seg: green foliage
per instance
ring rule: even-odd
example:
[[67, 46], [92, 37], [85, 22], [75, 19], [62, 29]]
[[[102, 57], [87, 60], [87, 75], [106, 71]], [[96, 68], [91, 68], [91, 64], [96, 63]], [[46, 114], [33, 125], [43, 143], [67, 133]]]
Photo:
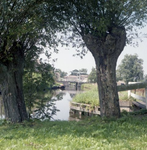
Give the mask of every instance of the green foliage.
[[87, 69], [85, 68], [83, 68], [79, 70], [79, 73], [82, 75], [87, 75]]
[[[79, 94], [78, 93], [74, 99], [73, 97], [73, 101], [81, 103], [83, 103], [96, 105], [98, 104], [99, 106], [98, 98], [97, 100], [98, 95], [97, 92], [98, 94], [97, 88], [97, 84], [83, 84], [81, 88], [82, 90], [86, 91], [86, 92]], [[120, 100], [124, 100], [126, 101], [127, 99], [127, 101], [130, 100], [135, 100], [131, 97], [128, 99], [128, 92], [126, 91], [121, 91], [123, 92], [118, 92], [119, 98]], [[93, 98], [94, 97], [96, 98]]]
[[126, 83], [131, 82], [135, 81], [133, 82], [135, 82], [143, 80], [143, 60], [138, 58], [138, 55], [136, 54], [134, 55], [125, 55], [124, 58], [121, 63], [118, 67], [116, 75], [117, 75], [117, 80], [122, 80], [126, 82]]
[[76, 69], [75, 69], [71, 71], [71, 75], [76, 75], [74, 76], [83, 75], [87, 75], [87, 69], [83, 68], [78, 70]]
[[[115, 115], [119, 118], [119, 109], [117, 104], [116, 106], [117, 94], [115, 70], [117, 59], [124, 48], [126, 44], [126, 40], [131, 41], [133, 36], [133, 31], [134, 27], [138, 26], [142, 27], [146, 25], [147, 17], [147, 1], [145, 0], [89, 0], [83, 0], [79, 1], [75, 0], [69, 1], [68, 2], [63, 0], [63, 8], [65, 8], [63, 13], [67, 21], [70, 25], [69, 31], [73, 31], [72, 36], [70, 33], [67, 43], [72, 42], [74, 47], [81, 48], [78, 52], [79, 55], [84, 56], [87, 51], [84, 48], [86, 47], [92, 54], [95, 60], [98, 71], [99, 82], [98, 83], [101, 87], [99, 90], [99, 95], [101, 107], [101, 113], [109, 115]], [[116, 108], [112, 111], [117, 111], [114, 113], [112, 112], [111, 105]], [[126, 34], [127, 31], [130, 31], [130, 34]], [[114, 97], [110, 96], [112, 92]], [[104, 80], [103, 76], [107, 77]], [[104, 109], [107, 107], [109, 109]], [[108, 85], [111, 84], [111, 86]]]
[[[77, 45], [81, 47], [81, 49], [84, 45], [80, 43], [81, 39], [79, 38], [78, 40], [77, 35], [82, 35], [80, 36], [87, 35], [92, 35], [98, 38], [99, 39], [104, 39], [109, 33], [111, 34], [113, 28], [118, 27], [125, 27], [125, 29], [130, 33], [128, 34], [127, 35], [127, 43], [131, 43], [133, 37], [139, 36], [135, 29], [135, 27], [143, 27], [146, 25], [147, 17], [147, 5], [146, 0], [122, 0], [118, 1], [114, 0], [109, 1], [95, 0], [90, 0], [92, 1], [87, 0], [81, 1], [74, 0], [67, 3], [67, 1], [63, 1], [63, 4], [66, 9], [63, 13], [63, 15], [65, 19], [70, 25], [70, 29], [68, 29], [74, 32], [70, 38], [71, 42], [73, 42], [73, 38], [77, 39], [73, 45]], [[86, 51], [83, 49], [82, 53], [81, 51], [81, 56], [85, 55]]]
[[[52, 93], [50, 92], [46, 92], [50, 89], [48, 88], [54, 84], [53, 73], [53, 68], [48, 64], [40, 62], [39, 63], [35, 61], [32, 61], [27, 64], [26, 69], [24, 75], [24, 96], [27, 109], [28, 109], [28, 113], [30, 114], [35, 111], [40, 112], [40, 115], [45, 114], [42, 116], [37, 118], [49, 117], [49, 118], [51, 117], [51, 113], [47, 114], [47, 110], [45, 113], [44, 108], [45, 107], [51, 110], [49, 111], [51, 112], [53, 106], [51, 98], [52, 98]], [[48, 105], [47, 107], [47, 103], [48, 101]], [[39, 112], [38, 115], [39, 117]], [[53, 111], [55, 111], [54, 109]]]
[[125, 115], [119, 119], [115, 120], [109, 119], [102, 119], [99, 117], [77, 122], [75, 121], [68, 122], [66, 121], [56, 121], [52, 122], [48, 121], [41, 122], [36, 120], [36, 121], [25, 122], [21, 124], [10, 124], [0, 125], [0, 144], [1, 150], [11, 149], [20, 150], [20, 149], [25, 150], [30, 150], [34, 149], [35, 150], [39, 149], [46, 150], [50, 149], [55, 150], [66, 150], [64, 149], [73, 150], [86, 150], [90, 149], [94, 150], [101, 149], [109, 149], [113, 150], [124, 149], [132, 149], [134, 150], [141, 149], [145, 150], [147, 146], [146, 138], [147, 134], [147, 115]]
[[92, 83], [96, 83], [97, 81], [96, 69], [94, 68], [93, 67], [88, 77], [88, 81]]
[[61, 78], [65, 78], [63, 77], [67, 76], [67, 72], [65, 72], [60, 69], [55, 69], [55, 73], [59, 73]]
[[[39, 57], [40, 53], [46, 50], [46, 54], [49, 58], [51, 51], [48, 50], [52, 48], [56, 52], [57, 51], [56, 47], [57, 47], [59, 39], [57, 38], [56, 33], [59, 28], [60, 31], [60, 25], [62, 26], [60, 22], [57, 18], [57, 10], [54, 9], [55, 4], [56, 5], [54, 0], [47, 1], [45, 0], [0, 0], [0, 24], [1, 22], [0, 29], [0, 71], [2, 66], [6, 67], [6, 71], [2, 69], [0, 75], [3, 74], [3, 79], [9, 71], [13, 74], [20, 79], [19, 82], [22, 83], [22, 78], [24, 62], [26, 60], [25, 64], [29, 63], [30, 61], [35, 60]], [[43, 70], [44, 68], [48, 69], [48, 65], [42, 65], [40, 69], [41, 73], [35, 74], [31, 71], [25, 74], [29, 81], [24, 81], [25, 89], [24, 87], [25, 95], [25, 99], [28, 106], [29, 103], [29, 113], [31, 112], [32, 102], [34, 103], [36, 101], [36, 97], [43, 100], [44, 95], [38, 97], [37, 93], [48, 85], [47, 81], [50, 80], [51, 75], [47, 75], [47, 70]], [[25, 107], [23, 100], [22, 86], [18, 86], [17, 81], [12, 84], [14, 84], [17, 89], [13, 96], [14, 100], [16, 104], [8, 106], [4, 105], [6, 109], [15, 110], [17, 105], [19, 110], [18, 112], [22, 115], [17, 115], [20, 121], [27, 118], [26, 112], [24, 107]], [[17, 61], [16, 54], [18, 53], [21, 59], [17, 65]], [[11, 93], [11, 91], [5, 90], [6, 94]], [[9, 114], [8, 118], [12, 118], [11, 113], [7, 113]], [[12, 99], [12, 97], [9, 97], [10, 102]], [[21, 68], [18, 67], [20, 63]], [[17, 70], [20, 71], [19, 75]], [[21, 96], [18, 97], [20, 94], [21, 91]], [[12, 76], [8, 75], [10, 78]], [[48, 79], [44, 80], [48, 77]], [[4, 100], [5, 102], [6, 96]]]
[[75, 69], [71, 71], [71, 75], [76, 75], [76, 77], [79, 73], [80, 72], [76, 69]]
[[147, 81], [147, 75], [144, 76], [144, 81]]
[[[46, 0], [42, 1], [38, 0], [34, 1], [35, 0], [13, 1], [9, 1], [1, 0], [0, 3], [0, 23], [1, 21], [0, 31], [1, 35], [0, 36], [0, 63], [6, 64], [6, 62], [10, 62], [12, 61], [14, 56], [13, 55], [17, 51], [16, 47], [21, 47], [22, 54], [24, 53], [26, 57], [32, 57], [32, 58], [36, 57], [42, 52], [44, 47], [46, 47], [46, 51], [48, 51], [48, 49], [52, 47], [55, 51], [57, 51], [56, 47], [58, 44], [59, 40], [56, 35], [57, 30], [60, 30], [60, 27], [64, 25], [60, 22], [62, 21], [56, 18], [59, 16], [59, 10], [55, 10], [54, 8], [56, 4], [57, 3], [53, 0], [47, 1]], [[14, 44], [17, 44], [15, 48]]]

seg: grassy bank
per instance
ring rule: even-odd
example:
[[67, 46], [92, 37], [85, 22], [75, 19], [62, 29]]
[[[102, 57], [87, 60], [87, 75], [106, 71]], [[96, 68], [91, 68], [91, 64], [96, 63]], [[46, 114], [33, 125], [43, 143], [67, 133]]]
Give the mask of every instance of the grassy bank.
[[86, 89], [86, 91], [82, 93], [77, 94], [73, 99], [72, 101], [74, 102], [87, 104], [91, 104], [93, 106], [98, 106], [99, 105], [98, 94], [97, 86], [95, 85], [91, 86], [90, 84], [90, 87], [87, 83], [88, 86], [85, 85], [84, 89]]
[[97, 84], [95, 83], [85, 83], [87, 84], [82, 84], [81, 86], [81, 90], [86, 91], [93, 89], [97, 89]]
[[73, 122], [57, 121], [53, 122], [47, 121], [44, 122], [34, 121], [28, 123], [18, 124], [6, 124], [1, 122], [0, 129], [0, 149], [3, 150], [99, 150], [119, 150], [123, 149], [128, 150], [146, 150], [147, 144], [147, 115], [140, 115], [134, 116], [130, 115], [128, 116], [124, 116], [117, 120], [106, 120], [99, 118], [90, 118], [92, 119], [77, 122]]
[[[84, 92], [76, 95], [73, 99], [72, 101], [75, 102], [80, 103], [91, 104], [93, 106], [98, 106], [99, 104], [99, 100], [98, 93], [97, 84], [83, 84], [82, 87], [81, 87]], [[127, 91], [123, 91], [118, 93], [119, 95], [119, 99], [122, 100], [127, 100], [127, 101], [129, 100], [133, 100], [133, 98], [129, 98], [128, 100], [128, 92]]]

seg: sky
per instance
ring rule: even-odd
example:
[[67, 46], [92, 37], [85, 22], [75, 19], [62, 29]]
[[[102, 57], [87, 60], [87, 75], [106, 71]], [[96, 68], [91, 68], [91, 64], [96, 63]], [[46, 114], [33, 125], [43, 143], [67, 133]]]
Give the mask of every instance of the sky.
[[[58, 49], [60, 49], [58, 53], [57, 54], [55, 53], [52, 54], [52, 58], [56, 59], [57, 58], [56, 62], [53, 63], [54, 67], [62, 70], [63, 71], [67, 72], [69, 75], [72, 70], [76, 69], [80, 70], [79, 69], [85, 68], [89, 71], [87, 72], [90, 73], [93, 66], [94, 68], [95, 66], [95, 62], [93, 57], [90, 51], [85, 55], [83, 59], [82, 59], [78, 56], [72, 56], [77, 53], [76, 52], [74, 48], [68, 48], [68, 49], [65, 47], [61, 47]], [[147, 38], [142, 38], [142, 42], [141, 43], [139, 39], [138, 42], [139, 45], [137, 47], [129, 46], [131, 45], [126, 45], [123, 51], [119, 57], [117, 62], [117, 66], [119, 65], [126, 54], [137, 54], [139, 59], [140, 58], [143, 59], [143, 64], [144, 74], [147, 74]], [[143, 29], [143, 33], [147, 34], [147, 27]]]

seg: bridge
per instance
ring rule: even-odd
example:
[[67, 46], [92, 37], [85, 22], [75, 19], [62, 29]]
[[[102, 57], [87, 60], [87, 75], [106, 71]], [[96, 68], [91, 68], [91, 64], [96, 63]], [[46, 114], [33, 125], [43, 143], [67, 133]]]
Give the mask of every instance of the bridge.
[[59, 83], [63, 84], [65, 87], [65, 89], [71, 89], [76, 90], [76, 91], [81, 89], [81, 85], [84, 84], [88, 83], [89, 82], [84, 82], [70, 81], [56, 81]]

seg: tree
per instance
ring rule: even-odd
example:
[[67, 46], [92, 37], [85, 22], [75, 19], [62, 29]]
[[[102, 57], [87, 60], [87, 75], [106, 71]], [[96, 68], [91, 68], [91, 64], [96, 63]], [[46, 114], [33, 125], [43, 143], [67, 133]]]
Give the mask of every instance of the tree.
[[117, 78], [122, 80], [126, 82], [127, 85], [129, 83], [127, 82], [131, 82], [135, 81], [135, 82], [143, 80], [143, 60], [138, 58], [138, 55], [136, 54], [134, 55], [125, 55], [124, 58], [121, 63], [118, 67], [117, 72]]
[[[66, 2], [60, 7], [64, 9], [63, 15], [70, 25], [70, 29], [74, 32], [69, 39], [73, 42], [73, 37], [75, 34], [75, 38], [79, 36], [83, 39], [82, 40], [88, 49], [92, 54], [94, 58], [96, 63], [97, 77], [97, 81], [99, 89], [99, 95], [101, 116], [112, 117], [112, 116], [116, 117], [120, 117], [120, 113], [118, 93], [117, 89], [116, 80], [116, 63], [118, 58], [120, 54], [123, 50], [125, 45], [126, 45], [126, 41], [130, 41], [129, 36], [130, 35], [126, 35], [126, 31], [130, 30], [130, 34], [132, 37], [133, 27], [136, 26], [145, 26], [144, 21], [146, 21], [147, 15], [147, 0], [118, 0], [120, 1], [114, 0], [85, 0], [81, 1], [73, 0], [71, 1], [62, 1]], [[76, 41], [75, 45], [80, 42], [81, 39]], [[85, 54], [85, 50], [80, 53]]]
[[[42, 117], [51, 118], [54, 113], [56, 113], [56, 108], [52, 102], [54, 101], [51, 99], [53, 94], [52, 93], [51, 91], [48, 91], [49, 87], [51, 87], [54, 83], [53, 72], [53, 68], [49, 64], [39, 61], [37, 61], [31, 60], [31, 62], [29, 61], [26, 62], [26, 66], [24, 71], [23, 80], [24, 78], [23, 82], [24, 96], [25, 101], [29, 116], [30, 118], [30, 114], [32, 114], [35, 107], [35, 112], [40, 112], [40, 114], [41, 115], [37, 115], [39, 119], [39, 116], [42, 118], [40, 119], [45, 119]], [[42, 109], [45, 107], [47, 109]], [[48, 101], [48, 106], [47, 104]], [[49, 110], [48, 112], [46, 111]], [[33, 111], [32, 109], [33, 107]]]
[[56, 36], [55, 33], [57, 28], [59, 25], [57, 18], [53, 13], [58, 11], [54, 9], [54, 0], [52, 0], [47, 3], [43, 0], [26, 0], [22, 1], [0, 0], [0, 20], [1, 24], [0, 29], [0, 76], [1, 80], [0, 84], [2, 85], [2, 95], [4, 103], [5, 113], [6, 118], [13, 122], [21, 122], [27, 119], [28, 117], [24, 100], [23, 91], [23, 84], [22, 80], [23, 72], [25, 64], [25, 59], [37, 59], [39, 54], [43, 51], [43, 47], [56, 47], [57, 41], [55, 41]]
[[83, 68], [79, 70], [80, 75], [87, 75], [87, 69]]
[[97, 82], [96, 69], [94, 68], [93, 67], [89, 75], [88, 74], [88, 78], [89, 82], [94, 83], [96, 83]]
[[75, 69], [71, 71], [71, 75], [78, 76], [79, 74], [79, 70]]
[[55, 72], [59, 73], [61, 78], [65, 78], [63, 77], [67, 76], [67, 72], [65, 72], [60, 69], [55, 69]]
[[144, 81], [147, 81], [147, 75], [145, 73], [144, 77]]
[[87, 69], [83, 68], [78, 70], [76, 69], [75, 69], [71, 71], [71, 75], [79, 76], [80, 75], [87, 75]]

